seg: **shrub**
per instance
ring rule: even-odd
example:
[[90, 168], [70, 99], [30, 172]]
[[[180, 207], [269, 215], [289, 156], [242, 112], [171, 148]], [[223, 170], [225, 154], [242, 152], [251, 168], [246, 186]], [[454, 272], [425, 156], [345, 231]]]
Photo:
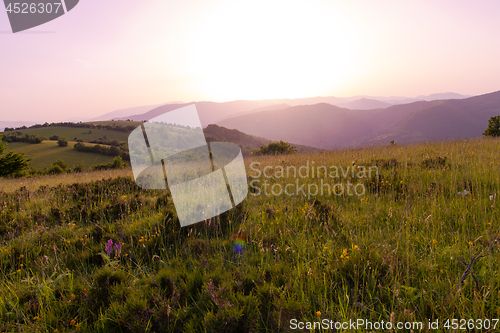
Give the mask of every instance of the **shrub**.
[[69, 167], [69, 165], [61, 159], [57, 159], [51, 166], [52, 167], [56, 166], [60, 167], [63, 171], [66, 171]]
[[92, 169], [93, 170], [99, 170], [116, 169], [120, 169], [125, 167], [126, 165], [120, 156], [116, 156], [118, 157], [115, 157], [112, 163], [108, 164], [98, 164], [93, 166]]
[[81, 164], [78, 165], [73, 168], [73, 169], [75, 173], [82, 172], [85, 170], [85, 165]]
[[68, 145], [68, 141], [63, 137], [58, 140], [58, 145], [61, 147], [67, 147]]
[[273, 155], [292, 154], [296, 152], [296, 147], [292, 146], [289, 143], [281, 141], [279, 142], [272, 142], [267, 145], [263, 145], [258, 149], [256, 149], [252, 150], [252, 154], [255, 155]]
[[50, 174], [60, 174], [66, 172], [58, 165], [52, 164], [50, 168], [48, 169], [47, 173]]
[[58, 141], [59, 140], [59, 136], [55, 135], [51, 136], [50, 135], [49, 140], [55, 141]]

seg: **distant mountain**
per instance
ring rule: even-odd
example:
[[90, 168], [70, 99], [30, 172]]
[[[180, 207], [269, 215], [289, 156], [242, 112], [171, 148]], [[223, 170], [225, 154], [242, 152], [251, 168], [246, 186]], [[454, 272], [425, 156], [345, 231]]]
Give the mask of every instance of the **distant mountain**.
[[[272, 100], [259, 100], [257, 101], [236, 101], [220, 103], [214, 102], [195, 102], [202, 126], [204, 127], [217, 122], [231, 115], [274, 104]], [[148, 120], [161, 114], [186, 106], [194, 103], [184, 103], [180, 104], [168, 104], [155, 108], [150, 111], [143, 114], [132, 115], [132, 116], [121, 118], [122, 120], [127, 118], [138, 121], [144, 120]]]
[[394, 104], [406, 104], [418, 101], [431, 101], [449, 99], [463, 99], [473, 97], [469, 95], [465, 95], [449, 92], [445, 93], [437, 93], [429, 95], [420, 95], [414, 98], [400, 97], [375, 97], [373, 98], [387, 103]]
[[419, 101], [406, 104], [394, 105], [384, 109], [362, 110], [351, 110], [323, 103], [321, 104], [297, 106], [279, 110], [259, 112], [231, 118], [218, 122], [221, 126], [242, 131], [249, 134], [267, 138], [273, 140], [281, 140], [321, 148], [330, 148], [376, 144], [386, 144], [392, 140], [409, 143], [424, 140], [435, 140], [480, 137], [486, 128], [490, 117], [500, 115], [500, 91], [469, 98], [425, 101]]
[[243, 115], [253, 113], [259, 112], [266, 111], [278, 110], [288, 108], [291, 106], [287, 104], [272, 104], [247, 111], [241, 112], [234, 114], [232, 114], [219, 120], [220, 121], [224, 120]]
[[419, 100], [432, 101], [436, 100], [453, 99], [462, 99], [471, 97], [473, 96], [467, 95], [463, 95], [451, 92], [446, 92], [448, 93], [437, 93], [429, 95], [420, 95], [415, 98], [415, 99]]
[[401, 104], [424, 100], [433, 100], [440, 96], [443, 98], [463, 98], [463, 95], [451, 93], [445, 93], [413, 98], [389, 96], [391, 97], [374, 97], [363, 95], [348, 97], [334, 97], [334, 96], [287, 99], [249, 100], [242, 100], [226, 102], [215, 102], [205, 101], [184, 103], [182, 102], [171, 102], [160, 105], [153, 105], [130, 108], [113, 111], [99, 117], [85, 121], [114, 120], [125, 120], [129, 119], [137, 121], [148, 120], [160, 114], [195, 103], [203, 126], [219, 122], [226, 119], [256, 112], [282, 109], [288, 106], [311, 105], [326, 103], [352, 109], [372, 109], [385, 108], [394, 104]]
[[[487, 127], [489, 118], [500, 115], [500, 91], [496, 92], [477, 96], [459, 100], [444, 100], [429, 102], [423, 102], [422, 108], [399, 118], [398, 120], [385, 128], [380, 128], [370, 140], [376, 143], [394, 140], [397, 142], [412, 142], [424, 140], [436, 140], [479, 137]], [[398, 110], [392, 110], [394, 113]]]
[[344, 108], [356, 110], [377, 109], [386, 108], [392, 105], [388, 103], [372, 99], [362, 98], [357, 100], [345, 103], [340, 103], [335, 105]]
[[357, 144], [359, 138], [372, 131], [369, 122], [360, 120], [352, 110], [341, 108], [325, 103], [320, 104], [297, 106], [279, 110], [254, 113], [221, 121], [219, 124], [224, 127], [236, 129], [249, 134], [267, 138], [274, 141], [281, 140], [293, 143], [326, 149], [337, 148]]
[[110, 112], [98, 117], [87, 120], [89, 121], [103, 121], [117, 119], [121, 119], [126, 120], [125, 118], [130, 116], [147, 112], [162, 105], [166, 104], [165, 102], [164, 104], [160, 104], [144, 106], [133, 107], [129, 108], [121, 109]]

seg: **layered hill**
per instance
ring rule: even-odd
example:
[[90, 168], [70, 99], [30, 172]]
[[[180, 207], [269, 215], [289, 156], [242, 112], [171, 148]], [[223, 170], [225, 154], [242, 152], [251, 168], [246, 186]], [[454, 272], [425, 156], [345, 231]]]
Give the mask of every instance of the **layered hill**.
[[280, 139], [286, 141], [326, 149], [354, 146], [387, 143], [391, 141], [410, 143], [425, 140], [436, 140], [480, 137], [487, 127], [489, 118], [500, 114], [500, 92], [491, 93], [463, 99], [456, 99], [425, 101], [396, 105], [381, 109], [365, 110], [351, 110], [327, 104], [305, 105], [270, 111], [257, 112], [227, 119], [219, 122], [221, 126], [239, 130], [249, 134], [276, 140]]
[[[28, 136], [40, 137], [45, 139], [41, 143], [17, 142], [7, 142], [7, 149], [16, 152], [24, 152], [26, 157], [31, 159], [31, 166], [38, 170], [48, 167], [58, 159], [62, 159], [72, 167], [81, 164], [88, 168], [96, 164], [104, 164], [112, 162], [114, 156], [120, 156], [119, 153], [112, 155], [101, 153], [79, 151], [73, 148], [78, 142], [89, 147], [93, 147], [98, 144], [105, 150], [115, 146], [124, 150], [120, 153], [128, 153], [128, 136], [133, 129], [140, 126], [141, 122], [125, 121], [101, 121], [75, 124], [69, 123], [54, 125], [36, 125], [30, 128], [18, 128], [13, 131], [4, 132], [4, 139], [14, 136], [21, 138]], [[267, 139], [246, 134], [234, 129], [229, 129], [216, 125], [210, 125], [203, 129], [207, 142], [233, 142], [240, 146], [244, 155], [248, 156], [253, 149], [257, 149], [271, 141]], [[319, 149], [302, 145], [294, 145], [299, 153], [317, 152]], [[56, 139], [47, 140], [55, 136], [68, 139], [68, 147], [59, 147]]]

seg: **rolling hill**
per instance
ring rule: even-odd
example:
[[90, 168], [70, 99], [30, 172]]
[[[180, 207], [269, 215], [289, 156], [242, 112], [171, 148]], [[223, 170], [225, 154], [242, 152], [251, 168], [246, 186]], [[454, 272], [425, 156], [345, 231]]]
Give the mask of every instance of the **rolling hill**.
[[76, 150], [73, 147], [76, 142], [70, 141], [67, 147], [59, 147], [56, 141], [51, 141], [47, 140], [37, 144], [32, 144], [20, 142], [10, 143], [7, 146], [7, 150], [11, 150], [17, 153], [21, 152], [25, 153], [25, 157], [31, 159], [31, 167], [37, 170], [41, 170], [45, 168], [49, 168], [57, 159], [61, 159], [68, 163], [70, 168], [82, 164], [88, 169], [97, 164], [108, 164], [113, 161], [113, 157], [94, 153], [83, 153]]
[[[500, 115], [500, 91], [460, 100], [445, 100], [430, 102], [425, 102], [422, 108], [399, 118], [393, 125], [386, 128], [381, 128], [371, 139], [375, 142], [380, 142], [389, 140], [393, 140], [401, 142], [413, 142], [425, 140], [437, 140], [479, 137], [487, 127], [489, 118]], [[397, 108], [391, 112], [393, 113], [397, 112]]]
[[382, 109], [366, 110], [351, 110], [326, 104], [306, 105], [271, 111], [259, 112], [231, 118], [218, 122], [221, 126], [239, 130], [249, 134], [268, 138], [272, 140], [281, 139], [285, 141], [326, 149], [341, 147], [377, 144], [386, 144], [393, 140], [402, 143], [410, 143], [425, 140], [457, 139], [479, 137], [486, 128], [490, 117], [500, 115], [500, 91], [487, 94], [461, 99], [421, 101], [405, 104], [395, 105]]
[[[87, 169], [96, 164], [110, 164], [114, 157], [95, 153], [76, 151], [73, 146], [77, 143], [76, 139], [80, 140], [88, 146], [96, 145], [90, 141], [115, 140], [126, 145], [130, 131], [141, 124], [141, 122], [123, 121], [99, 121], [80, 124], [80, 125], [91, 124], [98, 126], [114, 126], [125, 129], [121, 131], [101, 128], [91, 128], [64, 126], [49, 126], [28, 128], [5, 132], [5, 136], [16, 132], [18, 136], [35, 135], [47, 138], [54, 136], [65, 137], [69, 141], [67, 147], [58, 147], [57, 141], [45, 140], [37, 145], [24, 142], [12, 142], [7, 144], [7, 149], [16, 152], [24, 152], [26, 157], [31, 159], [31, 167], [39, 170], [50, 167], [50, 165], [60, 158], [67, 162], [71, 168], [82, 163]], [[235, 143], [240, 146], [244, 155], [248, 156], [253, 149], [257, 149], [271, 141], [266, 139], [249, 135], [233, 129], [229, 129], [215, 125], [210, 125], [203, 129], [208, 142], [222, 141]], [[318, 152], [319, 149], [302, 145], [294, 145], [299, 153]], [[109, 145], [98, 143], [102, 146], [109, 147]]]
[[[213, 124], [204, 127], [203, 131], [208, 142], [230, 142], [238, 144], [242, 149], [242, 154], [247, 156], [251, 153], [252, 149], [259, 149], [262, 145], [266, 145], [272, 141], [270, 140], [246, 134], [234, 129], [229, 129]], [[293, 144], [297, 150], [298, 153], [309, 153], [322, 151], [320, 149], [308, 146]]]
[[322, 104], [297, 106], [279, 110], [260, 112], [224, 120], [219, 123], [222, 127], [235, 128], [243, 132], [273, 140], [281, 140], [297, 144], [301, 144], [326, 149], [330, 149], [354, 144], [362, 136], [371, 131], [369, 123], [361, 120], [350, 110], [323, 103]]

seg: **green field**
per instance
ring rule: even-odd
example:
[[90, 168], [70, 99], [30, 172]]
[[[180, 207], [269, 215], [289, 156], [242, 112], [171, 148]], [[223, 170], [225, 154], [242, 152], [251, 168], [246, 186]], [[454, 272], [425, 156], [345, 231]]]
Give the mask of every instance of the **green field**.
[[[48, 139], [51, 136], [57, 135], [60, 137], [65, 137], [67, 140], [76, 141], [75, 138], [87, 142], [105, 137], [110, 140], [116, 139], [123, 142], [126, 142], [128, 137], [129, 132], [123, 132], [111, 130], [92, 128], [93, 129], [59, 126], [49, 126], [51, 127], [30, 128], [17, 130], [17, 132], [21, 132], [23, 136], [27, 134], [30, 134], [42, 136]], [[115, 122], [96, 122], [92, 124], [99, 124], [104, 125], [115, 124], [121, 126], [139, 126], [140, 122], [117, 121]], [[4, 132], [7, 134], [11, 132]]]
[[[110, 141], [117, 140], [123, 153], [128, 153], [127, 149], [129, 130], [124, 132], [110, 129], [106, 129], [63, 126], [45, 126], [45, 127], [21, 129], [0, 133], [4, 135], [5, 140], [10, 134], [21, 138], [27, 135], [41, 136], [47, 139], [53, 136], [67, 139], [69, 143], [67, 147], [61, 149], [57, 145], [57, 141], [45, 140], [40, 144], [31, 144], [20, 142], [12, 142], [7, 145], [7, 150], [12, 150], [17, 153], [24, 152], [27, 158], [31, 159], [31, 167], [38, 171], [48, 168], [59, 158], [64, 160], [71, 168], [82, 163], [87, 169], [97, 164], [109, 164], [114, 158], [103, 153], [99, 154], [78, 151], [73, 148], [77, 140], [81, 140], [85, 145], [92, 146], [96, 144], [89, 141], [99, 141], [105, 144], [117, 144]], [[249, 156], [253, 149], [257, 149], [270, 141], [253, 137], [237, 131], [223, 128], [213, 124], [204, 129], [207, 141], [226, 142], [232, 142], [238, 144], [242, 150], [244, 156]], [[102, 121], [87, 123], [89, 124], [105, 126], [114, 126], [123, 128], [140, 126], [142, 122], [128, 121]], [[174, 147], [177, 140], [181, 140], [186, 135], [185, 128], [178, 131], [171, 131], [169, 141]], [[314, 152], [320, 150], [315, 148], [297, 145], [297, 152]]]
[[58, 159], [63, 159], [67, 164], [68, 162], [70, 168], [83, 163], [87, 169], [96, 164], [107, 164], [113, 161], [113, 157], [99, 154], [82, 152], [77, 151], [73, 147], [76, 142], [69, 141], [67, 147], [62, 147], [58, 146], [57, 141], [50, 141], [46, 140], [38, 144], [32, 144], [21, 142], [16, 142], [7, 144], [7, 151], [11, 150], [17, 153], [21, 152], [25, 152], [25, 157], [31, 159], [31, 163], [30, 167], [40, 170], [47, 168]]
[[[101, 139], [116, 140], [126, 143], [128, 139], [129, 132], [124, 132], [106, 129], [91, 128], [93, 129], [62, 126], [49, 126], [47, 127], [20, 129], [14, 132], [20, 132], [19, 136], [34, 135], [45, 137], [47, 139], [52, 136], [65, 137], [68, 141], [68, 147], [58, 147], [57, 141], [45, 140], [39, 144], [31, 144], [20, 142], [14, 142], [7, 144], [7, 150], [12, 150], [17, 153], [24, 152], [26, 157], [31, 159], [31, 163], [30, 167], [39, 170], [50, 167], [58, 158], [63, 159], [71, 168], [82, 163], [87, 169], [97, 164], [107, 164], [113, 161], [113, 157], [100, 154], [76, 151], [73, 147], [77, 139], [87, 143], [87, 145], [95, 145], [88, 142]], [[139, 126], [142, 122], [116, 121], [103, 121], [101, 122], [91, 122], [95, 125], [115, 125], [123, 127], [128, 126]], [[7, 135], [14, 133], [9, 131], [3, 133]]]
[[[96, 173], [64, 175], [58, 187], [57, 175], [19, 180], [19, 188], [10, 178], [0, 182], [0, 243], [0, 332], [293, 332], [291, 322], [345, 322], [363, 319], [373, 322], [410, 323], [412, 330], [341, 329], [336, 331], [349, 332], [391, 331], [408, 332], [452, 332], [452, 319], [465, 320], [471, 332], [496, 332], [500, 326], [492, 320], [500, 316], [499, 206], [496, 202], [500, 186], [500, 139], [481, 139], [402, 146], [397, 145], [311, 154], [245, 158], [250, 194], [238, 207], [216, 218], [180, 229], [172, 199], [167, 191], [139, 189], [123, 170]], [[326, 184], [347, 186], [342, 195], [325, 193], [313, 195], [314, 185]], [[348, 195], [348, 182], [366, 190], [363, 195]], [[352, 170], [335, 178], [329, 178], [334, 166]], [[359, 173], [363, 167], [378, 167], [379, 176]], [[294, 176], [292, 170], [308, 166], [317, 169]], [[235, 238], [247, 240], [242, 252], [236, 251]], [[122, 246], [120, 251], [105, 248], [109, 240]], [[489, 319], [489, 328], [478, 329], [478, 319]], [[439, 329], [428, 330], [427, 322], [439, 320]], [[290, 195], [279, 193], [279, 188], [287, 188]], [[317, 327], [316, 332], [335, 331]], [[302, 186], [306, 192], [297, 191], [296, 185]]]

